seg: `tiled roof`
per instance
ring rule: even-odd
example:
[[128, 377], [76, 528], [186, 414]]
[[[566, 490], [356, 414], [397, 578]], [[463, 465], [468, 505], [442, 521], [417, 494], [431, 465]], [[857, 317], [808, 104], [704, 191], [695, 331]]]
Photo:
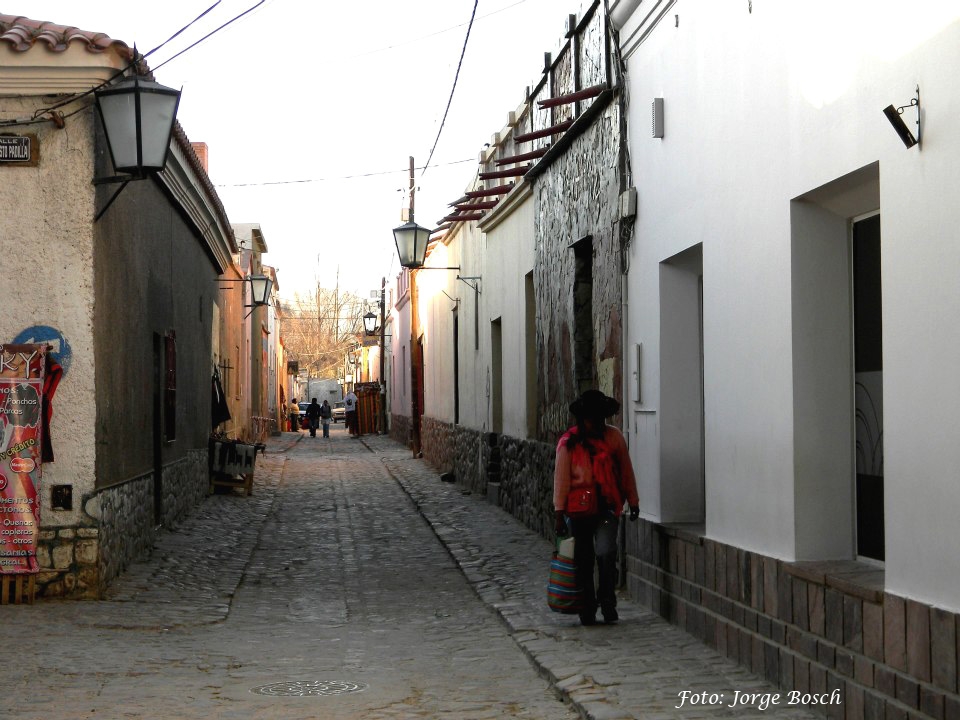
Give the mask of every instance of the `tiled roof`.
[[86, 31], [45, 21], [32, 20], [26, 17], [0, 14], [0, 43], [7, 43], [15, 52], [25, 52], [31, 49], [36, 43], [41, 42], [52, 52], [65, 52], [71, 43], [76, 41], [84, 44], [87, 51], [94, 53], [100, 53], [112, 48], [122, 57], [128, 60], [133, 60], [133, 51], [126, 43], [112, 38], [104, 34]]

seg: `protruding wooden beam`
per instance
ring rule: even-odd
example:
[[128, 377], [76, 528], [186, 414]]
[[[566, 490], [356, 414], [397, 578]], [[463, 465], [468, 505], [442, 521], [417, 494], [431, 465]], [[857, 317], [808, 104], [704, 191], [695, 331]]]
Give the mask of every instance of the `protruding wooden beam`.
[[499, 203], [498, 199], [493, 201], [489, 201], [469, 203], [457, 204], [455, 207], [457, 211], [462, 212], [466, 211], [485, 210], [493, 208]]
[[445, 222], [460, 222], [478, 220], [483, 218], [483, 212], [475, 212], [477, 213], [459, 214], [449, 215], [442, 220]]
[[523, 165], [525, 166], [510, 169], [484, 173], [479, 173], [479, 179], [483, 180], [523, 176], [530, 169], [531, 165]]
[[514, 142], [526, 142], [537, 139], [551, 136], [563, 133], [573, 125], [574, 121], [571, 119], [550, 127], [537, 131], [520, 135], [514, 135]]
[[507, 184], [485, 189], [470, 191], [466, 192], [466, 196], [469, 198], [473, 198], [507, 194], [514, 186], [513, 182]]
[[496, 160], [496, 165], [499, 166], [533, 159], [537, 159], [543, 156], [549, 149], [551, 145], [545, 145], [543, 147], [530, 152], [512, 156], [504, 157]]
[[595, 97], [606, 89], [606, 84], [599, 84], [584, 89], [553, 98], [537, 101], [538, 106], [542, 108], [547, 108], [559, 106]]

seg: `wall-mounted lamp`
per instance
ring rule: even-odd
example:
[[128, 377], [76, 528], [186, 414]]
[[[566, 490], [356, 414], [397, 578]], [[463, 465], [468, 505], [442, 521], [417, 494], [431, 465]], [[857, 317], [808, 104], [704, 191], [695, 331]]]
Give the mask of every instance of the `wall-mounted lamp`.
[[252, 310], [247, 314], [247, 318], [256, 307], [268, 305], [272, 289], [273, 281], [271, 277], [263, 275], [255, 275], [251, 276], [247, 276], [241, 279], [230, 279], [220, 278], [217, 282], [225, 283], [238, 282], [249, 283], [250, 287], [251, 299], [252, 304], [242, 306]]
[[143, 179], [164, 169], [181, 92], [134, 75], [95, 92], [96, 106], [103, 125], [113, 165], [116, 171], [125, 175], [94, 179], [94, 184], [122, 182], [123, 184], [93, 219], [96, 223], [130, 181]]
[[272, 288], [273, 281], [269, 276], [259, 275], [254, 276], [249, 276], [244, 279], [250, 283], [252, 302], [254, 304], [244, 307], [255, 307], [269, 304], [269, 298]]
[[378, 316], [372, 312], [367, 312], [363, 317], [363, 324], [366, 335], [375, 335], [378, 329]]
[[[920, 95], [919, 86], [916, 87], [916, 97], [912, 99], [908, 105], [897, 107], [890, 105], [883, 109], [883, 112], [908, 150], [915, 145], [920, 145], [921, 139], [921, 116]], [[902, 118], [903, 111], [908, 108], [915, 108], [917, 112], [917, 133], [915, 137]]]
[[429, 242], [430, 230], [419, 225], [411, 220], [393, 230], [396, 245], [401, 266], [412, 269], [420, 268], [424, 264], [427, 246]]

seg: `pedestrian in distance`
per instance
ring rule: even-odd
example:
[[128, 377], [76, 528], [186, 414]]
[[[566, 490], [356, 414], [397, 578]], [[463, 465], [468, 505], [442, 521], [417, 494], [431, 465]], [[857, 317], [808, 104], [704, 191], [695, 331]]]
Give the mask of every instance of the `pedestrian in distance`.
[[332, 415], [332, 409], [329, 404], [328, 400], [325, 399], [322, 404], [320, 410], [320, 417], [323, 429], [323, 438], [329, 438], [330, 436], [329, 432]]
[[293, 432], [299, 432], [299, 406], [296, 399], [292, 399], [288, 410], [289, 424], [289, 430]]
[[357, 422], [357, 408], [358, 398], [352, 389], [344, 398], [345, 422], [351, 436], [358, 437], [360, 433]]
[[318, 403], [316, 398], [312, 398], [311, 402], [306, 411], [306, 415], [308, 419], [310, 434], [311, 437], [316, 437], [316, 432], [319, 425], [321, 407]]
[[[579, 615], [582, 625], [595, 625], [598, 604], [606, 623], [611, 624], [618, 620], [615, 589], [617, 574], [616, 559], [619, 518], [625, 503], [630, 507], [630, 520], [636, 520], [639, 515], [639, 502], [635, 478], [625, 439], [618, 429], [606, 423], [606, 419], [619, 411], [619, 402], [597, 390], [587, 390], [568, 407], [577, 422], [559, 440], [556, 451], [554, 486], [555, 529], [558, 536], [573, 535], [574, 542], [575, 581], [584, 601]], [[598, 585], [594, 587], [594, 566], [598, 568]]]

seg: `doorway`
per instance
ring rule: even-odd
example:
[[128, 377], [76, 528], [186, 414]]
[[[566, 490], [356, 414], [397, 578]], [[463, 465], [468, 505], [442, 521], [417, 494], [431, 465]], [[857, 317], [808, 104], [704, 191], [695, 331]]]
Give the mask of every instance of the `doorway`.
[[882, 302], [881, 270], [880, 214], [870, 216], [852, 223], [854, 362], [856, 441], [856, 539], [858, 556], [884, 561], [883, 424]]
[[666, 522], [703, 523], [705, 519], [705, 433], [704, 388], [703, 269], [703, 249], [700, 243], [660, 263], [660, 409], [661, 519]]
[[460, 395], [459, 372], [459, 319], [458, 310], [453, 310], [453, 373], [454, 395], [454, 424], [460, 424]]
[[491, 321], [491, 375], [490, 379], [491, 425], [492, 432], [499, 434], [503, 432], [503, 410], [502, 393], [503, 377], [502, 354], [502, 332], [501, 317]]

